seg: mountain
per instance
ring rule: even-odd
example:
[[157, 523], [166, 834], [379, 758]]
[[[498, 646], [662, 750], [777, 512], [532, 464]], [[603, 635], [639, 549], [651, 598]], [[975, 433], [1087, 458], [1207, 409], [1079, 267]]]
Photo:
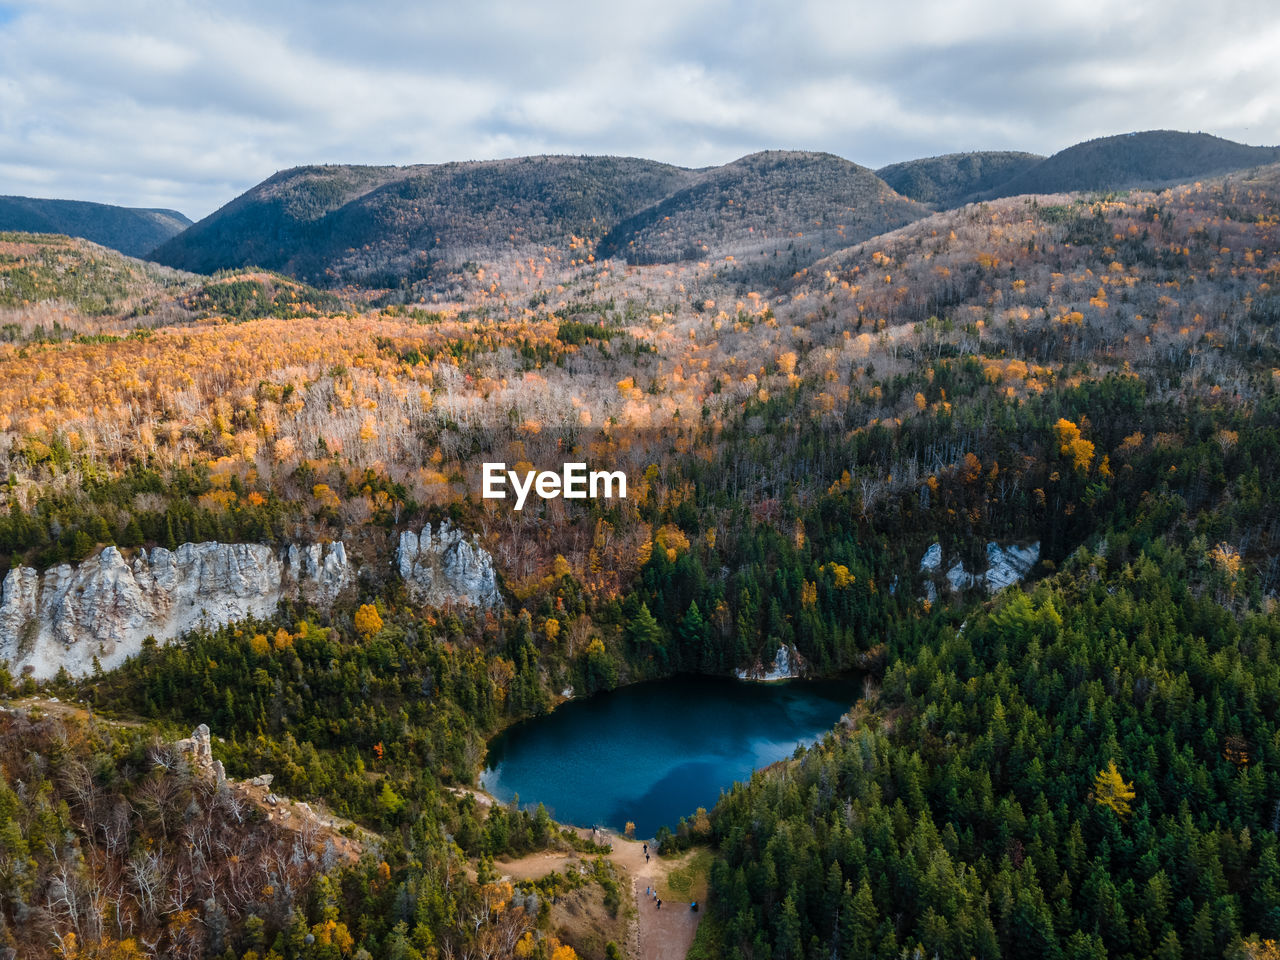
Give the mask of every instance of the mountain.
[[1046, 158], [1037, 154], [1009, 151], [980, 151], [945, 155], [891, 164], [876, 171], [877, 175], [899, 194], [916, 201], [942, 210], [962, 205], [975, 195], [995, 188], [1042, 162]]
[[1206, 134], [1159, 130], [1105, 137], [1076, 144], [1019, 173], [986, 193], [982, 199], [1037, 193], [1110, 190], [1171, 184], [1280, 161], [1280, 148], [1249, 146]]
[[455, 265], [570, 242], [573, 236], [593, 242], [616, 222], [687, 184], [697, 175], [692, 171], [652, 161], [627, 158], [543, 156], [505, 160], [396, 167], [332, 166], [294, 168], [277, 174], [153, 251], [158, 261], [205, 273], [257, 264], [316, 282], [350, 282], [373, 286], [391, 286], [426, 278], [441, 264]]
[[779, 258], [790, 267], [788, 274], [828, 253], [927, 216], [930, 210], [896, 193], [868, 169], [831, 154], [788, 151], [766, 151], [700, 173], [694, 182], [615, 226], [601, 241], [597, 253], [601, 256], [623, 256], [634, 265], [734, 256], [738, 259]]
[[772, 152], [749, 156], [721, 167], [694, 170], [633, 158], [540, 156], [506, 160], [403, 167], [332, 166], [299, 168], [279, 173], [155, 250], [155, 260], [202, 273], [257, 264], [317, 283], [394, 287], [429, 281], [470, 261], [489, 263], [514, 256], [543, 255], [548, 247], [601, 256], [622, 255], [635, 264], [717, 255], [740, 249], [747, 254], [790, 249], [803, 233], [813, 250], [808, 259], [926, 215], [928, 210], [894, 193], [867, 169], [827, 154]]
[[132, 256], [144, 256], [158, 245], [186, 229], [193, 222], [175, 210], [124, 207], [81, 201], [4, 196], [0, 198], [0, 230], [60, 234], [86, 239]]

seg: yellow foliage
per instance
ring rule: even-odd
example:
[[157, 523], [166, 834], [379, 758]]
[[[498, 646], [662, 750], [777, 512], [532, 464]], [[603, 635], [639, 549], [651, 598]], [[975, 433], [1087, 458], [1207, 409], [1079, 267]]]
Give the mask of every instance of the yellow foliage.
[[551, 643], [555, 642], [560, 632], [560, 624], [558, 620], [554, 618], [548, 618], [544, 623], [544, 633], [548, 642]]
[[344, 955], [349, 954], [354, 944], [353, 938], [345, 924], [332, 919], [314, 925], [311, 930], [317, 945], [324, 946], [334, 945]]
[[854, 583], [856, 578], [851, 575], [847, 566], [835, 563], [829, 563], [823, 565], [820, 569], [824, 572], [828, 572], [832, 576], [834, 585], [838, 589], [846, 589]]
[[1114, 761], [1109, 761], [1107, 768], [1099, 771], [1095, 779], [1094, 792], [1095, 802], [1110, 809], [1123, 820], [1131, 811], [1131, 802], [1136, 796], [1132, 782], [1126, 783], [1119, 772]]
[[1078, 426], [1065, 418], [1060, 418], [1054, 426], [1054, 430], [1061, 453], [1071, 458], [1075, 469], [1081, 472], [1087, 472], [1093, 460], [1095, 448], [1092, 442], [1084, 439]]
[[1242, 944], [1241, 956], [1249, 960], [1280, 960], [1280, 945], [1273, 939], [1260, 940], [1255, 937]]
[[804, 581], [802, 587], [801, 599], [804, 606], [809, 607], [815, 606], [817, 600], [816, 583], [809, 581]]
[[57, 953], [65, 960], [142, 960], [149, 955], [141, 950], [134, 939], [115, 940], [106, 934], [99, 939], [91, 942], [81, 949], [75, 933], [68, 933], [64, 939], [63, 944]]
[[670, 524], [661, 526], [655, 535], [654, 542], [666, 552], [668, 560], [673, 562], [680, 554], [689, 549], [689, 540], [679, 528]]
[[1138, 431], [1124, 438], [1119, 448], [1120, 451], [1126, 454], [1131, 454], [1140, 449], [1145, 439], [1144, 433]]
[[336, 493], [326, 484], [320, 483], [313, 486], [313, 496], [320, 507], [335, 509], [340, 506], [340, 501]]
[[1208, 557], [1215, 567], [1233, 580], [1237, 577], [1240, 571], [1242, 562], [1239, 552], [1228, 543], [1220, 542], [1213, 547], [1208, 553]]
[[364, 604], [357, 609], [354, 619], [356, 630], [366, 639], [381, 631], [383, 627], [383, 622], [376, 607], [371, 604]]

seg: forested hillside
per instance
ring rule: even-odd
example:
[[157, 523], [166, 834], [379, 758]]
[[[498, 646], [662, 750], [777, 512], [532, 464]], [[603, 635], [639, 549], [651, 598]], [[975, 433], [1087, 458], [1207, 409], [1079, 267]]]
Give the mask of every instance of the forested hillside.
[[1018, 195], [1147, 187], [1208, 177], [1277, 161], [1277, 148], [1248, 146], [1202, 134], [1150, 131], [1079, 143], [1049, 158], [1012, 151], [973, 152], [902, 162], [874, 172], [831, 154], [777, 150], [752, 154], [721, 166], [695, 170], [635, 158], [551, 156], [399, 167], [339, 165], [301, 167], [277, 173], [148, 254], [158, 262], [199, 273], [264, 267], [328, 289], [349, 285], [380, 290], [385, 302], [429, 302], [467, 297], [486, 285], [478, 269], [507, 271], [531, 261], [558, 269], [562, 253], [572, 263], [617, 257], [635, 265], [717, 260], [733, 264], [720, 272], [747, 289], [772, 287], [824, 256], [921, 218], [934, 209], [949, 209], [969, 202]]
[[17, 231], [62, 234], [84, 239], [109, 247], [131, 256], [142, 257], [162, 243], [190, 226], [191, 220], [174, 210], [130, 208], [89, 202], [6, 196], [0, 198], [0, 231]]
[[1280, 160], [1280, 148], [1248, 146], [1206, 134], [1160, 130], [1139, 132], [1090, 140], [1067, 148], [986, 191], [983, 198], [1004, 197], [1032, 193], [1054, 193], [1081, 190], [1101, 191], [1145, 187], [1214, 176], [1235, 170], [1274, 163]]
[[758, 775], [719, 804], [712, 821], [723, 860], [715, 869], [713, 901], [725, 955], [897, 957], [905, 947], [940, 956], [1219, 956], [1236, 950], [1243, 934], [1274, 938], [1280, 929], [1276, 827], [1276, 713], [1280, 682], [1272, 652], [1280, 631], [1277, 613], [1232, 614], [1230, 598], [1243, 587], [1229, 558], [1207, 550], [1205, 538], [1164, 533], [1128, 538], [1121, 552], [1083, 552], [1030, 595], [1016, 591], [960, 624], [937, 624], [921, 646], [898, 650], [878, 698], [867, 705], [854, 730], [833, 735], [796, 762]]
[[1000, 187], [1006, 182], [1039, 164], [1046, 158], [1032, 153], [1008, 151], [979, 151], [947, 155], [892, 164], [876, 171], [877, 175], [896, 191], [904, 196], [937, 209], [945, 209], [960, 206], [983, 193]]
[[826, 253], [905, 223], [928, 212], [892, 192], [869, 171], [831, 155], [773, 151], [705, 170], [690, 170], [638, 159], [606, 157], [530, 157], [499, 161], [396, 168], [307, 167], [278, 174], [156, 250], [153, 258], [169, 265], [202, 272], [259, 265], [328, 286], [344, 282], [430, 294], [457, 284], [457, 273], [473, 275], [480, 264], [506, 267], [530, 257], [541, 262], [549, 250], [574, 252], [571, 261], [620, 256], [636, 264], [716, 258], [735, 252], [743, 258], [771, 257], [771, 275], [786, 275]]
[[[540, 234], [538, 254], [475, 261], [439, 303], [383, 306], [385, 290], [322, 291], [267, 271], [212, 276], [128, 270], [79, 243], [6, 235], [3, 268], [28, 291], [5, 305], [14, 332], [0, 348], [0, 458], [4, 463], [0, 556], [45, 572], [114, 544], [124, 552], [201, 540], [344, 544], [366, 563], [350, 592], [328, 610], [288, 601], [267, 621], [238, 623], [144, 650], [118, 670], [48, 683], [0, 669], [0, 694], [79, 699], [138, 728], [55, 727], [19, 706], [0, 731], [16, 746], [0, 753], [0, 944], [27, 956], [227, 956], [241, 960], [430, 956], [611, 957], [623, 948], [570, 923], [564, 904], [574, 890], [623, 925], [626, 882], [609, 866], [504, 884], [490, 858], [548, 848], [599, 852], [537, 811], [483, 804], [468, 794], [489, 736], [562, 700], [676, 672], [725, 674], [791, 646], [813, 673], [867, 670], [865, 696], [826, 741], [733, 791], [712, 811], [662, 832], [663, 852], [708, 842], [716, 859], [698, 949], [705, 956], [1241, 956], [1280, 936], [1275, 645], [1280, 584], [1280, 167], [1149, 191], [1008, 198], [931, 215], [834, 157], [762, 155], [708, 172], [645, 168], [666, 213], [625, 229], [639, 243], [707, 246], [667, 263], [593, 254], [616, 195], [589, 191], [556, 222], [596, 219], [595, 233]], [[203, 721], [233, 782], [270, 772], [280, 793], [352, 820], [353, 860], [274, 852], [273, 823], [242, 817], [159, 748]], [[449, 519], [495, 558], [503, 605], [436, 609], [414, 602], [391, 552], [399, 534]], [[572, 457], [629, 475], [626, 500], [537, 500], [520, 512], [479, 496], [482, 461], [553, 469]], [[1040, 544], [1030, 581], [995, 595], [933, 576], [920, 562], [932, 544], [968, 569], [982, 569], [990, 544]], [[340, 177], [331, 197], [274, 198], [282, 235], [414, 182]], [[182, 845], [207, 820], [266, 872], [229, 886]], [[812, 260], [769, 275], [744, 269], [801, 249], [772, 231], [800, 210], [824, 210]], [[812, 189], [789, 209], [774, 164], [812, 164]], [[867, 207], [898, 229], [871, 237], [852, 232]]]
[[584, 259], [599, 236], [624, 217], [683, 186], [697, 175], [692, 171], [649, 161], [607, 157], [529, 157], [510, 160], [397, 167], [324, 166], [299, 168], [278, 173], [156, 250], [152, 257], [162, 263], [207, 273], [221, 269], [262, 266], [322, 284], [353, 283], [374, 287], [396, 287], [443, 275], [469, 261], [476, 265], [517, 255], [541, 254], [545, 245], [561, 246], [576, 235]]
[[746, 261], [737, 269], [744, 281], [771, 285], [826, 254], [923, 217], [927, 211], [893, 192], [869, 170], [829, 154], [771, 151], [752, 155], [708, 171], [690, 185], [617, 225], [601, 240], [596, 254], [601, 257], [618, 256], [635, 265], [697, 260]]

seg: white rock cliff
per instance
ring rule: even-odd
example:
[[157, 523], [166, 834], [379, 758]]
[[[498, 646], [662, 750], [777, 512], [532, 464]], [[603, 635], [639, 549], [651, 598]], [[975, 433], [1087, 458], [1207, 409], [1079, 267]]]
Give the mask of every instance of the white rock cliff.
[[[987, 565], [985, 571], [969, 571], [958, 560], [946, 571], [944, 579], [948, 588], [955, 593], [979, 585], [992, 595], [1024, 579], [1040, 559], [1040, 546], [1038, 542], [1025, 546], [1011, 545], [1003, 546], [993, 541], [986, 544]], [[943, 565], [942, 547], [938, 542], [928, 548], [920, 563], [920, 572], [925, 575], [925, 598], [932, 602], [937, 599], [937, 590], [934, 581]]]
[[446, 519], [434, 536], [429, 523], [418, 535], [408, 530], [401, 534], [396, 557], [400, 574], [412, 599], [422, 605], [441, 606], [454, 603], [483, 608], [497, 608], [503, 606], [491, 555], [461, 530], [453, 528]]
[[0, 660], [7, 660], [15, 673], [28, 672], [37, 678], [52, 677], [61, 666], [76, 675], [90, 672], [95, 656], [105, 670], [117, 666], [139, 650], [147, 635], [163, 643], [199, 627], [214, 627], [250, 617], [269, 617], [283, 598], [298, 598], [326, 607], [355, 578], [342, 542], [289, 548], [281, 554], [263, 544], [223, 544], [210, 542], [139, 551], [131, 563], [113, 546], [77, 566], [63, 564], [40, 573], [28, 567], [15, 567], [6, 575], [0, 595]]

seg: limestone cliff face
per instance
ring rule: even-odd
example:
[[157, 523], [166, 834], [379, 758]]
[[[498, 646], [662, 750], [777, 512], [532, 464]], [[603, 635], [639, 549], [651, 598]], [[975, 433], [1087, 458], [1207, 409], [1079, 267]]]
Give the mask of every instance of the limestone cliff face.
[[419, 535], [407, 530], [401, 534], [397, 554], [398, 567], [411, 598], [424, 605], [441, 606], [454, 603], [483, 608], [501, 608], [502, 602], [492, 558], [476, 541], [444, 521], [434, 536], [430, 524]]
[[[1038, 542], [1022, 546], [1011, 544], [1002, 546], [994, 541], [986, 544], [986, 569], [979, 571], [968, 571], [959, 560], [946, 570], [943, 581], [950, 590], [958, 592], [981, 585], [991, 595], [1024, 579], [1040, 559], [1040, 546]], [[925, 598], [932, 602], [937, 601], [937, 579], [943, 568], [943, 553], [941, 544], [935, 542], [927, 550], [920, 562], [920, 572], [925, 575]]]
[[214, 627], [249, 617], [270, 617], [281, 598], [299, 598], [325, 607], [355, 579], [342, 542], [293, 547], [279, 553], [262, 544], [187, 543], [172, 551], [162, 548], [139, 551], [131, 563], [113, 546], [77, 566], [61, 565], [41, 573], [21, 566], [9, 570], [0, 593], [0, 660], [7, 660], [16, 674], [29, 670], [37, 678], [51, 677], [64, 665], [73, 675], [90, 672], [95, 655], [104, 669], [110, 669], [139, 651], [147, 635], [163, 643], [198, 627]]

